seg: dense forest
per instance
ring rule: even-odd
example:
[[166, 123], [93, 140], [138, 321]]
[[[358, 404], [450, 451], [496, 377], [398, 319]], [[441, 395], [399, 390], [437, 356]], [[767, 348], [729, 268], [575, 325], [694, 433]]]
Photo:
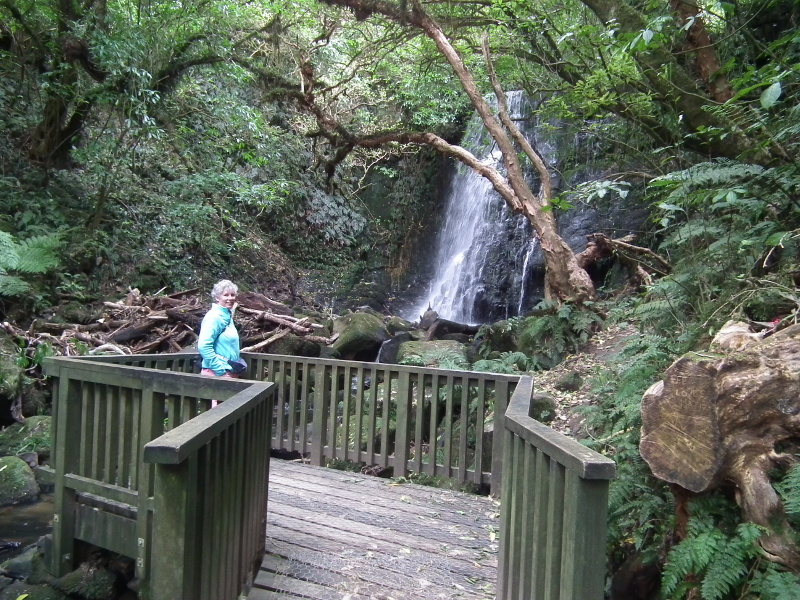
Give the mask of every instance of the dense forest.
[[[584, 411], [589, 445], [618, 462], [610, 497], [609, 572], [656, 578], [662, 598], [779, 600], [800, 597], [799, 564], [771, 553], [758, 541], [775, 533], [742, 517], [735, 486], [727, 482], [688, 497], [654, 476], [640, 454], [641, 397], [679, 355], [706, 348], [720, 326], [733, 318], [772, 333], [796, 324], [800, 305], [800, 7], [795, 0], [542, 0], [452, 0], [275, 0], [0, 0], [0, 319], [27, 329], [36, 317], [82, 323], [94, 303], [117, 298], [136, 288], [147, 294], [209, 288], [221, 276], [282, 302], [338, 312], [364, 305], [390, 313], [394, 299], [413, 283], [429, 237], [436, 228], [445, 159], [460, 162], [487, 179], [512, 212], [525, 216], [541, 241], [546, 271], [544, 295], [534, 314], [515, 316], [484, 335], [509, 335], [532, 351], [482, 361], [482, 368], [518, 370], [550, 367], [585, 341], [602, 322], [634, 324], [640, 334], [629, 338], [619, 358], [594, 375], [595, 403]], [[537, 99], [536, 118], [601, 147], [597, 178], [574, 187], [552, 183], [583, 167], [579, 151], [554, 168], [524, 139], [505, 105], [503, 92], [515, 89]], [[616, 205], [634, 200], [650, 217], [634, 237], [599, 236], [588, 249], [570, 247], [559, 234], [558, 216], [575, 205]], [[800, 547], [800, 439], [788, 427], [770, 476], [784, 518], [776, 525], [788, 546]], [[503, 157], [503, 169], [489, 167], [460, 145], [465, 122], [477, 113]], [[13, 351], [32, 370], [46, 350], [28, 349], [20, 339]]]

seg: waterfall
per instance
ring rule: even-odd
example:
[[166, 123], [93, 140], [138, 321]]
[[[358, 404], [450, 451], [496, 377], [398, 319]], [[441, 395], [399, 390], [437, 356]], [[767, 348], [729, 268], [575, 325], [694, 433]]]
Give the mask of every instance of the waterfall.
[[[539, 243], [525, 217], [512, 214], [488, 180], [459, 163], [452, 179], [445, 202], [444, 224], [435, 243], [434, 271], [426, 292], [408, 318], [416, 319], [430, 306], [443, 318], [463, 323], [475, 324], [514, 316], [528, 310], [535, 300], [529, 290], [532, 271], [529, 265]], [[468, 125], [462, 145], [485, 164], [503, 171], [502, 156], [477, 114]], [[530, 103], [521, 92], [508, 92], [507, 97], [509, 115], [516, 120], [521, 131], [530, 140], [534, 125], [523, 120], [531, 111]], [[553, 145], [543, 140], [532, 140], [532, 144], [545, 155], [546, 161], [551, 165], [555, 155]]]

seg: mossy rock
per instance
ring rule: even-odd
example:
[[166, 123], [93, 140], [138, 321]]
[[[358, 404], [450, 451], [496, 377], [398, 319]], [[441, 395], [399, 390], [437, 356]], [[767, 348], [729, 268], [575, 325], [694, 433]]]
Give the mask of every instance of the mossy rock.
[[117, 574], [109, 570], [103, 565], [91, 561], [80, 564], [79, 568], [54, 581], [50, 584], [57, 589], [62, 591], [70, 596], [78, 596], [87, 600], [106, 600], [115, 596], [115, 589], [118, 578]]
[[34, 473], [25, 461], [15, 456], [0, 457], [0, 506], [30, 503], [38, 499], [40, 493], [40, 489], [36, 481]]
[[391, 338], [381, 318], [370, 312], [356, 312], [338, 318], [334, 321], [333, 333], [340, 335], [332, 346], [344, 359], [367, 360], [374, 360], [382, 343]]
[[393, 335], [399, 332], [406, 332], [410, 331], [414, 329], [414, 325], [410, 322], [406, 320], [396, 316], [391, 316], [386, 322], [386, 328], [389, 333]]
[[3, 590], [0, 594], [0, 600], [17, 600], [24, 595], [25, 600], [68, 600], [68, 596], [62, 592], [47, 585], [34, 585], [29, 583], [18, 581], [15, 582]]
[[469, 366], [467, 358], [467, 346], [456, 341], [448, 340], [435, 340], [431, 341], [411, 341], [401, 344], [397, 356], [397, 363], [404, 365], [411, 365], [438, 368], [465, 369]]
[[41, 538], [39, 542], [31, 545], [26, 548], [18, 555], [9, 559], [0, 565], [0, 569], [8, 576], [18, 580], [23, 580], [34, 585], [45, 584], [49, 584], [53, 577], [48, 572], [44, 562], [44, 558], [41, 544], [44, 538]]
[[15, 455], [25, 452], [36, 452], [42, 460], [49, 457], [52, 439], [51, 434], [52, 420], [51, 416], [41, 415], [27, 418], [23, 423], [16, 423], [0, 431], [0, 456]]
[[300, 337], [293, 334], [289, 334], [269, 345], [269, 352], [273, 354], [315, 358], [320, 356], [320, 345]]
[[536, 393], [531, 396], [530, 413], [530, 417], [542, 423], [548, 423], [554, 420], [556, 414], [557, 402], [553, 397], [548, 394], [542, 393]]

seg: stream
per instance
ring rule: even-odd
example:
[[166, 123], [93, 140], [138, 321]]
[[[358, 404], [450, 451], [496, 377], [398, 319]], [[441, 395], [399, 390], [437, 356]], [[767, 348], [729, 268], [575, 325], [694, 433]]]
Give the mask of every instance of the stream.
[[33, 504], [8, 506], [0, 508], [0, 561], [4, 561], [20, 553], [28, 546], [36, 542], [42, 536], [48, 534], [52, 531], [54, 500], [52, 492], [47, 494], [41, 494], [39, 501]]

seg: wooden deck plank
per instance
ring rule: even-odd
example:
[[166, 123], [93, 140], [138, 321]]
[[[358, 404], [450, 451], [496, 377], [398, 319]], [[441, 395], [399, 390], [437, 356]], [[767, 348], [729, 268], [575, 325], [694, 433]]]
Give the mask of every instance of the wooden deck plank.
[[350, 473], [273, 459], [271, 463], [266, 555], [248, 600], [287, 600], [301, 597], [316, 600], [407, 600], [490, 599], [494, 597], [496, 574], [496, 507], [490, 499], [410, 484], [390, 485], [384, 480], [356, 473]]
[[[425, 528], [426, 532], [425, 538], [430, 542], [460, 546], [466, 548], [481, 548], [485, 546], [484, 533], [480, 530], [481, 524], [473, 522], [469, 526], [459, 523], [450, 524], [446, 520], [429, 518], [422, 519], [418, 516], [394, 515], [382, 508], [377, 512], [369, 511], [371, 507], [362, 503], [347, 507], [334, 504], [326, 497], [326, 504], [320, 505], [308, 496], [294, 497], [276, 493], [274, 498], [270, 493], [270, 499], [274, 500], [275, 514], [283, 514], [312, 522], [324, 518], [328, 526], [338, 529], [352, 529], [353, 524], [360, 525], [359, 532], [370, 537], [382, 538], [387, 528], [387, 523], [392, 523], [392, 534], [399, 543], [405, 543], [406, 538], [417, 540], [419, 528]], [[481, 528], [486, 531], [489, 525], [485, 525]]]
[[[370, 557], [375, 556], [385, 561], [384, 568], [390, 570], [397, 566], [399, 570], [412, 568], [417, 572], [433, 569], [440, 571], [448, 577], [455, 576], [492, 581], [496, 575], [496, 564], [495, 555], [478, 556], [465, 554], [457, 549], [449, 549], [447, 553], [431, 554], [405, 547], [400, 547], [390, 542], [371, 543], [368, 547], [356, 546], [341, 540], [323, 538], [270, 524], [270, 540], [266, 547], [268, 551], [288, 557], [304, 552], [319, 551], [326, 554], [349, 554], [357, 550]], [[413, 567], [405, 564], [414, 562]]]
[[[382, 506], [394, 511], [400, 510], [405, 513], [431, 516], [447, 514], [448, 522], [474, 523], [474, 512], [484, 512], [489, 519], [499, 517], [499, 507], [490, 499], [483, 497], [476, 497], [476, 501], [464, 501], [463, 494], [445, 490], [421, 491], [415, 489], [423, 486], [398, 485], [384, 484], [378, 488], [370, 487], [366, 490], [362, 490], [359, 481], [346, 478], [334, 485], [329, 484], [325, 481], [310, 477], [300, 481], [275, 476], [270, 482], [274, 489], [281, 489], [285, 494], [324, 493], [333, 500], [343, 503], [364, 501], [365, 492], [369, 494], [369, 502], [377, 507]], [[401, 493], [403, 504], [397, 505], [398, 489]]]

